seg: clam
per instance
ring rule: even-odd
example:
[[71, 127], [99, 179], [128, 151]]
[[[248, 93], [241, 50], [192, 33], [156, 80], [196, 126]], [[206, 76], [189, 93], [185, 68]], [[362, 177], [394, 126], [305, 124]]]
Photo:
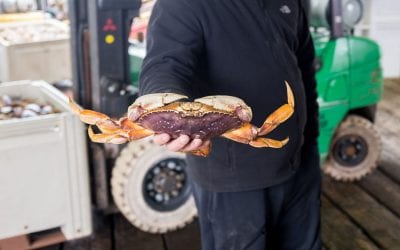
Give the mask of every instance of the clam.
[[24, 108], [27, 110], [30, 110], [36, 112], [34, 113], [39, 113], [41, 112], [41, 108], [40, 105], [39, 105], [35, 103], [31, 103], [27, 104]]
[[46, 105], [42, 107], [40, 113], [40, 114], [44, 115], [54, 113], [53, 107], [49, 105]]
[[38, 113], [35, 112], [31, 110], [27, 109], [23, 110], [23, 111], [21, 115], [22, 118], [34, 117], [38, 116]]
[[57, 112], [52, 105], [44, 103], [40, 103], [28, 98], [23, 98], [19, 96], [12, 96], [4, 94], [5, 95], [0, 95], [0, 120], [10, 119], [15, 118], [20, 118], [35, 117], [41, 115], [45, 115]]
[[13, 108], [13, 112], [14, 116], [18, 118], [22, 116], [22, 113], [24, 109], [20, 106], [17, 106]]
[[4, 106], [0, 108], [0, 112], [3, 114], [7, 114], [11, 112], [12, 111], [12, 107], [10, 106]]
[[12, 103], [12, 98], [10, 96], [6, 95], [2, 95], [1, 100], [1, 101], [4, 106], [10, 106]]

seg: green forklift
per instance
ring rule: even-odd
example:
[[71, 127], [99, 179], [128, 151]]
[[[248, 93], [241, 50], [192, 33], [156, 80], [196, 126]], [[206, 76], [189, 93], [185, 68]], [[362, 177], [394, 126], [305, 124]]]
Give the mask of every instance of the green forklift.
[[[376, 106], [382, 95], [383, 78], [380, 63], [380, 55], [379, 46], [368, 38], [353, 36], [354, 28], [362, 19], [363, 13], [363, 2], [359, 0], [330, 1], [326, 0], [313, 0], [305, 3], [309, 11], [310, 23], [316, 54], [315, 66], [317, 73], [318, 102], [320, 107], [320, 134], [318, 142], [324, 172], [337, 180], [350, 181], [359, 180], [375, 168], [381, 152], [381, 143], [380, 138], [373, 124], [376, 110]], [[133, 83], [137, 87], [141, 63], [145, 53], [144, 42], [140, 39], [130, 47], [131, 74]]]
[[376, 106], [382, 96], [383, 82], [379, 46], [368, 38], [353, 36], [354, 28], [362, 19], [363, 13], [363, 5], [361, 0], [345, 0], [341, 1], [313, 0], [311, 4], [311, 21], [312, 33], [317, 57], [315, 62], [318, 94], [318, 101], [320, 108], [320, 135], [318, 141], [324, 172], [337, 180], [352, 181], [360, 179], [377, 167], [382, 147], [380, 137], [373, 124], [376, 111]]

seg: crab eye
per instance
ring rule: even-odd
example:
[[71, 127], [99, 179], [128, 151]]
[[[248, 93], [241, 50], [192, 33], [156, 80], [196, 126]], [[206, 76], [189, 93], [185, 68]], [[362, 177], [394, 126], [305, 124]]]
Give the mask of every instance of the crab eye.
[[186, 103], [182, 103], [181, 107], [186, 111], [197, 111], [201, 109], [202, 105], [201, 103], [193, 102], [195, 103], [189, 102], [184, 102]]
[[193, 102], [195, 103], [192, 103], [192, 109], [198, 111], [196, 110], [200, 110], [202, 106], [202, 104], [197, 102]]
[[181, 108], [182, 106], [182, 109], [186, 110], [184, 111], [189, 111], [191, 108], [191, 106], [189, 102], [184, 102], [186, 103], [182, 103]]

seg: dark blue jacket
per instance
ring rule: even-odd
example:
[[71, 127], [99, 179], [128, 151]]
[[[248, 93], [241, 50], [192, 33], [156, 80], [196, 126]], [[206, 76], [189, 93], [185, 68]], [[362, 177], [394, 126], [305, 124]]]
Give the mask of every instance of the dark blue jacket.
[[314, 51], [305, 14], [299, 0], [158, 0], [153, 10], [148, 29], [147, 46], [147, 54], [144, 60], [140, 80], [140, 94], [163, 92], [181, 93], [194, 98], [210, 95], [228, 95], [240, 97], [253, 109], [253, 124], [260, 127], [267, 116], [287, 101], [285, 80], [289, 82], [293, 90], [295, 99], [295, 113], [266, 137], [281, 140], [289, 136], [289, 143], [281, 149], [257, 148], [220, 138], [213, 139], [211, 154], [205, 158], [188, 155], [189, 170], [191, 177], [205, 188], [215, 191], [232, 191], [247, 190], [267, 187], [282, 182], [292, 175], [299, 164], [301, 148], [303, 144], [314, 144], [318, 135], [318, 107], [313, 65]]

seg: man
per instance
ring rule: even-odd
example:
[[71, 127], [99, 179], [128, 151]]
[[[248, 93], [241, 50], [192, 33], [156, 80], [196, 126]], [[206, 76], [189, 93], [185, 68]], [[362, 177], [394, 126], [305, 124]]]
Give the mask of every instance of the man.
[[[256, 148], [222, 138], [213, 139], [211, 153], [206, 158], [188, 155], [188, 171], [193, 183], [193, 191], [198, 209], [203, 249], [320, 249], [321, 245], [319, 232], [320, 184], [319, 156], [316, 142], [318, 134], [318, 107], [313, 65], [314, 51], [304, 10], [299, 0], [157, 0], [148, 26], [147, 55], [143, 63], [140, 84], [140, 94], [167, 92], [182, 94], [195, 98], [211, 95], [228, 95], [242, 98], [253, 110], [253, 124], [260, 126], [267, 116], [287, 101], [285, 81], [289, 83], [294, 93], [295, 110], [292, 116], [267, 136], [279, 140], [289, 137], [289, 142], [281, 149], [265, 148]], [[191, 151], [210, 143], [199, 139], [190, 140], [186, 134], [172, 140], [166, 133], [154, 136], [154, 142], [173, 151]]]

